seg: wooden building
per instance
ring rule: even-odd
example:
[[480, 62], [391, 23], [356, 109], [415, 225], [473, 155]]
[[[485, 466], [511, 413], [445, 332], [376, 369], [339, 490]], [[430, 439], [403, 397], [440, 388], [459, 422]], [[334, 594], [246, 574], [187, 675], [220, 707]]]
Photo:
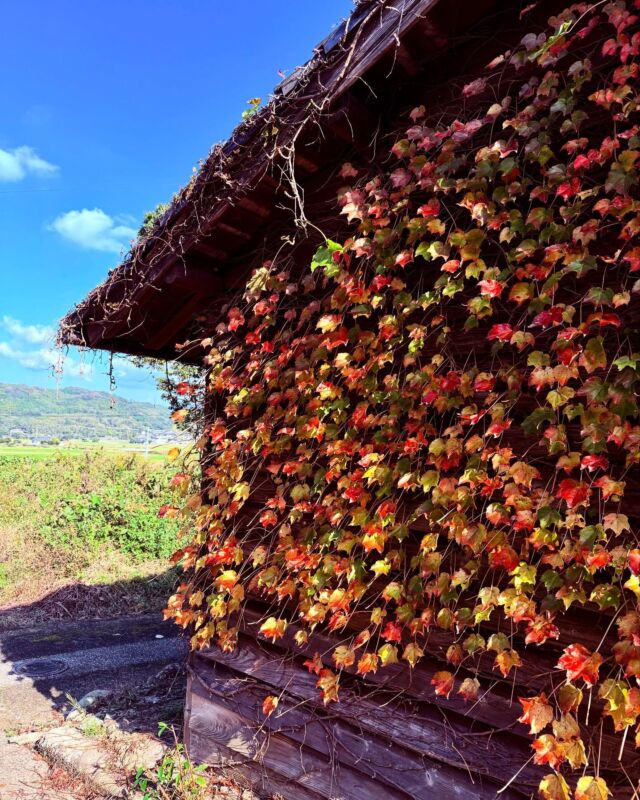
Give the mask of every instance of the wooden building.
[[[407, 112], [423, 104], [428, 119], [473, 119], [477, 90], [499, 93], [504, 74], [494, 70], [481, 86], [469, 89], [487, 64], [506, 50], [517, 51], [525, 32], [542, 30], [548, 17], [564, 9], [566, 2], [517, 3], [511, 0], [359, 0], [351, 17], [318, 46], [312, 59], [278, 86], [272, 100], [240, 125], [225, 144], [214, 148], [202, 167], [116, 270], [61, 322], [63, 343], [201, 365], [208, 335], [224, 320], [252, 271], [268, 259], [287, 258], [301, 281], [324, 238], [341, 241], [350, 234], [350, 223], [337, 213], [335, 196], [345, 182], [344, 162], [362, 169], [388, 160], [389, 147], [407, 127]], [[238, 648], [228, 653], [212, 645], [190, 655], [185, 734], [189, 753], [199, 761], [233, 766], [266, 790], [293, 800], [407, 798], [513, 799], [534, 796], [553, 762], [532, 758], [530, 730], [517, 720], [523, 711], [516, 698], [553, 690], [558, 658], [576, 640], [593, 652], [616, 643], [614, 616], [606, 604], [570, 603], [556, 636], [526, 648], [526, 660], [515, 670], [501, 676], [488, 653], [480, 656], [470, 673], [488, 681], [479, 698], [471, 704], [458, 694], [434, 693], [434, 679], [450, 662], [451, 633], [436, 626], [430, 630], [424, 657], [412, 668], [403, 661], [359, 676], [353, 663], [344, 665], [339, 703], [324, 704], [317, 690], [318, 677], [303, 662], [318, 655], [327, 668], [333, 665], [331, 653], [343, 638], [318, 625], [301, 645], [294, 617], [282, 635], [270, 642], [258, 629], [274, 605], [257, 592], [243, 603]], [[637, 797], [640, 761], [631, 736], [622, 740], [608, 720], [589, 725], [589, 713], [580, 721], [583, 741], [595, 762], [584, 774], [604, 777], [616, 798]], [[449, 311], [449, 326], [461, 326], [450, 347], [461, 364], [473, 353], [480, 367], [496, 358], [485, 335], [462, 327], [461, 305]], [[639, 516], [640, 486], [637, 462], [626, 471], [625, 513], [635, 531]], [[640, 315], [636, 293], [619, 311], [623, 326], [636, 341]], [[536, 409], [536, 391], [522, 387], [521, 405]], [[265, 717], [262, 707], [266, 695], [278, 697], [277, 710]], [[508, 440], [514, 449], [537, 447], [535, 434], [531, 440]], [[582, 433], [578, 424], [566, 427], [570, 442], [580, 442]], [[365, 626], [355, 613], [348, 624], [356, 630]], [[418, 525], [410, 532], [419, 542], [426, 529]], [[533, 33], [527, 53], [539, 46]], [[261, 506], [253, 497], [252, 515]], [[603, 705], [594, 694], [593, 709]], [[496, 629], [486, 622], [487, 636]]]

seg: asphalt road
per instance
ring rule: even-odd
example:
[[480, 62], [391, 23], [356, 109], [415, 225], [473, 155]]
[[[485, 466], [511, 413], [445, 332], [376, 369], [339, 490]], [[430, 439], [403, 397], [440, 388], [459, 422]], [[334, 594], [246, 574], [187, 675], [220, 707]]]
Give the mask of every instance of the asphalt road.
[[156, 614], [107, 620], [84, 620], [77, 622], [55, 622], [32, 628], [25, 628], [0, 634], [0, 730], [26, 730], [48, 725], [70, 706], [67, 695], [79, 700], [87, 692], [97, 689], [120, 689], [140, 684], [168, 664], [183, 661], [186, 655], [186, 644], [179, 636], [175, 624], [163, 622]]

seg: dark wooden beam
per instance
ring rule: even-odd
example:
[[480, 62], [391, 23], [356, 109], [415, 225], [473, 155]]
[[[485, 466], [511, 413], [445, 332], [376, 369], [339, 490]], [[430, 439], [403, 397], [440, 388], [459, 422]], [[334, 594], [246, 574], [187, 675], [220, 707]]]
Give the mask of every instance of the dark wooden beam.
[[257, 202], [249, 196], [243, 196], [237, 202], [237, 206], [250, 213], [265, 219], [271, 215], [271, 206]]
[[231, 254], [228, 251], [222, 250], [205, 240], [198, 240], [191, 248], [190, 252], [195, 252], [203, 255], [220, 262], [223, 262], [227, 260]]
[[90, 322], [84, 328], [84, 336], [86, 341], [86, 345], [92, 348], [96, 347], [103, 338], [105, 333], [106, 323]]
[[[526, 744], [518, 742], [509, 748], [505, 738], [488, 748], [486, 742], [465, 742], [463, 758], [452, 748], [444, 734], [445, 722], [429, 707], [420, 715], [404, 711], [399, 704], [394, 707], [389, 700], [379, 705], [365, 694], [351, 693], [347, 687], [341, 686], [340, 710], [326, 717], [314, 680], [305, 675], [303, 668], [293, 663], [283, 664], [278, 652], [268, 652], [243, 636], [234, 655], [208, 651], [192, 656], [190, 665], [197, 678], [228, 707], [250, 720], [266, 727], [273, 733], [283, 733], [294, 741], [307, 744], [327, 756], [335, 755], [340, 763], [369, 774], [375, 773], [382, 786], [388, 785], [409, 792], [411, 797], [422, 797], [426, 785], [435, 797], [447, 797], [447, 787], [457, 785], [459, 800], [494, 800], [497, 786], [482, 783], [482, 777], [504, 784], [527, 760]], [[537, 786], [543, 773], [534, 768], [522, 770], [520, 779], [527, 784], [520, 792], [506, 794], [511, 800], [519, 800]], [[266, 721], [260, 712], [261, 701], [274, 689], [280, 699], [278, 713]], [[452, 720], [447, 732], [452, 741], [465, 738], [458, 720]], [[243, 692], [236, 692], [239, 681], [243, 687]]]
[[220, 278], [211, 268], [207, 269], [201, 265], [192, 264], [187, 261], [184, 265], [178, 264], [167, 274], [166, 283], [170, 286], [186, 290], [190, 292], [195, 292], [205, 296], [215, 295], [224, 290], [224, 286]]
[[167, 361], [177, 361], [197, 365], [201, 364], [201, 353], [196, 358], [194, 353], [185, 353], [176, 351], [174, 348], [167, 347], [157, 350], [150, 350], [144, 346], [135, 343], [122, 338], [102, 340], [97, 349], [113, 353], [157, 359]]
[[366, 155], [378, 129], [380, 122], [379, 116], [370, 110], [367, 106], [351, 92], [339, 99], [332, 110], [323, 120], [324, 125], [334, 135], [349, 145], [354, 147], [364, 155]]
[[241, 239], [247, 241], [251, 239], [253, 235], [252, 233], [241, 229], [231, 224], [219, 221], [214, 227], [214, 232], [219, 231]]
[[414, 78], [421, 70], [421, 65], [414, 57], [405, 43], [401, 42], [396, 48], [395, 57], [396, 61], [407, 75]]
[[295, 163], [296, 168], [300, 168], [304, 171], [310, 174], [316, 173], [321, 166], [316, 162], [302, 154], [297, 150], [294, 157]]
[[260, 177], [253, 190], [255, 192], [262, 190], [266, 190], [267, 192], [271, 192], [280, 188], [281, 182], [274, 178], [271, 174], [264, 172]]
[[161, 349], [169, 343], [174, 344], [175, 338], [186, 325], [191, 321], [198, 312], [202, 310], [203, 298], [202, 294], [196, 293], [187, 299], [182, 305], [178, 307], [173, 315], [168, 319], [166, 323], [158, 328], [155, 332], [144, 344], [145, 348], [153, 351]]

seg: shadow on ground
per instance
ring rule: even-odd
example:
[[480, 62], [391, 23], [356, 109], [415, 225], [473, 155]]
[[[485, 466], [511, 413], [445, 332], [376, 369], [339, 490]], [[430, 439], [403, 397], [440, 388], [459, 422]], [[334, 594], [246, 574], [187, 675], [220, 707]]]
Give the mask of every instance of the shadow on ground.
[[178, 579], [177, 568], [170, 568], [164, 571], [151, 575], [106, 583], [89, 584], [81, 582], [66, 583], [27, 603], [14, 602], [0, 607], [0, 633], [11, 630], [18, 626], [32, 626], [55, 620], [75, 620], [93, 618], [105, 618], [162, 611]]
[[[168, 570], [160, 575], [95, 586], [72, 584], [55, 590], [34, 602], [0, 609], [0, 731], [8, 734], [41, 729], [60, 722], [62, 716], [71, 710], [75, 701], [96, 690], [103, 690], [110, 695], [98, 702], [125, 730], [141, 730], [156, 733], [158, 721], [180, 726], [184, 696], [184, 664], [186, 657], [186, 644], [173, 623], [163, 622], [161, 611], [175, 581], [175, 571]], [[131, 613], [143, 608], [147, 613]]]

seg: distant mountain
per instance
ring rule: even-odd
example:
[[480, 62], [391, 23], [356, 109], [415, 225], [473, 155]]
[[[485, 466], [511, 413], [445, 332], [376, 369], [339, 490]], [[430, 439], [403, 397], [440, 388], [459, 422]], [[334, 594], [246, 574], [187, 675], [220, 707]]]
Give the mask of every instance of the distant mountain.
[[108, 393], [74, 387], [54, 390], [15, 384], [0, 383], [0, 437], [25, 438], [41, 440], [60, 439], [96, 440], [106, 438], [120, 439], [132, 442], [170, 438], [175, 437], [175, 430], [170, 420], [170, 412], [166, 407], [112, 396]]

